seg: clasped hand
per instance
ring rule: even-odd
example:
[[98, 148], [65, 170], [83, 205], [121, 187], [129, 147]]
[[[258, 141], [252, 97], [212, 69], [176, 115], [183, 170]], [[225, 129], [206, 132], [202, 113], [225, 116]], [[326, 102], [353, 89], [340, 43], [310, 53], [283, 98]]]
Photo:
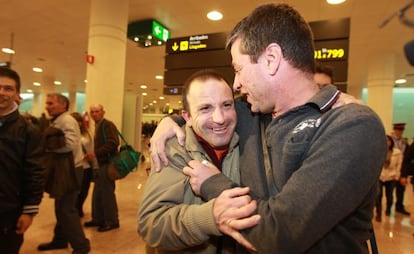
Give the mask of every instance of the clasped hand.
[[[239, 243], [251, 251], [256, 251], [256, 248], [238, 231], [255, 226], [260, 222], [260, 214], [251, 215], [257, 210], [257, 203], [248, 194], [250, 189], [247, 187], [243, 188], [237, 187], [223, 191], [216, 199], [213, 206], [213, 214], [217, 228], [223, 233], [228, 235], [235, 239]], [[184, 174], [190, 177], [189, 183], [193, 191], [196, 195], [200, 195], [200, 188], [204, 181], [215, 174], [219, 174], [220, 172], [214, 165], [205, 161], [201, 162], [192, 159], [183, 170]]]

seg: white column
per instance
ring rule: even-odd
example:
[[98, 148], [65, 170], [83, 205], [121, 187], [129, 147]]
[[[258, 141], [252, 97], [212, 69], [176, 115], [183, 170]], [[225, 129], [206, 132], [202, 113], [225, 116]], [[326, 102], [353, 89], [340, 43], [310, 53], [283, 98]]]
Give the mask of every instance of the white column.
[[393, 105], [393, 96], [394, 78], [395, 58], [394, 54], [388, 53], [382, 54], [371, 57], [369, 68], [368, 80], [367, 89], [368, 87], [367, 105], [371, 107], [381, 118], [387, 133], [390, 133], [392, 129]]
[[124, 94], [125, 62], [126, 58], [128, 11], [129, 0], [91, 0], [90, 22], [88, 48], [88, 54], [94, 56], [94, 63], [87, 63], [87, 78], [88, 82], [86, 86], [86, 102], [85, 109], [89, 110], [89, 105], [97, 103], [103, 105], [106, 112], [105, 117], [115, 123], [119, 130], [122, 130], [122, 118]]

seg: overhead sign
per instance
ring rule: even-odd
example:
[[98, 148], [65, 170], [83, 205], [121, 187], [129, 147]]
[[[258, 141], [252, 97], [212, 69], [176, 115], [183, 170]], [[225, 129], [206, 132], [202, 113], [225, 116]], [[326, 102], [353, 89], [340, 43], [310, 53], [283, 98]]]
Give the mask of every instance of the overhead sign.
[[170, 38], [170, 31], [164, 26], [159, 22], [155, 20], [150, 19], [146, 20], [138, 21], [128, 24], [127, 35], [128, 39], [132, 40], [140, 46], [143, 47], [159, 46], [164, 45], [166, 41]]
[[314, 58], [320, 61], [339, 60], [346, 60], [348, 57], [349, 40], [347, 39], [340, 39], [336, 40], [331, 40], [315, 41], [314, 43], [315, 45]]
[[163, 90], [163, 94], [166, 95], [181, 95], [182, 93], [182, 87], [165, 87]]
[[225, 49], [227, 34], [225, 33], [213, 33], [211, 34], [204, 34], [178, 38], [173, 38], [167, 41], [166, 46], [166, 53], [169, 54], [186, 52], [197, 51], [213, 50], [218, 49]]
[[161, 40], [165, 42], [170, 38], [170, 31], [163, 26], [159, 23], [157, 21], [153, 20], [152, 23], [152, 35]]

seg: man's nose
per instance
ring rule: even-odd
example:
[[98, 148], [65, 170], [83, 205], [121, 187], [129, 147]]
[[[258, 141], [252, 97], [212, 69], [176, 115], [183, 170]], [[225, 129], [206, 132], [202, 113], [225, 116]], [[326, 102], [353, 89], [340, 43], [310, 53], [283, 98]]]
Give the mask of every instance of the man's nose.
[[222, 111], [222, 109], [218, 108], [214, 110], [213, 115], [213, 121], [216, 123], [223, 123], [224, 121], [224, 115]]

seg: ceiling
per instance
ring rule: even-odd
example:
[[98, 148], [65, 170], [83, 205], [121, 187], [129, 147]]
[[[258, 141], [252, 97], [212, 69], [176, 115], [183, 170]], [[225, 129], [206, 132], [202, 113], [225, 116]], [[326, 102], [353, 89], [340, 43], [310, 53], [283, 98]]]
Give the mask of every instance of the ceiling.
[[[58, 80], [63, 83], [54, 89], [63, 92], [76, 90], [82, 93], [85, 89], [86, 65], [85, 57], [88, 45], [88, 35], [90, 0], [40, 0], [36, 1], [18, 0], [0, 0], [1, 11], [0, 20], [0, 48], [13, 46], [16, 52], [13, 56], [0, 52], [0, 61], [12, 61], [12, 68], [20, 73], [22, 80], [22, 93], [29, 89], [41, 93], [41, 87], [34, 86], [32, 82], [40, 82], [42, 86], [53, 86], [53, 81]], [[289, 3], [299, 10], [307, 21], [326, 20], [347, 17], [351, 17], [351, 26], [348, 77], [348, 87], [351, 93], [360, 98], [360, 89], [366, 86], [370, 61], [375, 55], [392, 54], [395, 58], [395, 78], [408, 77], [406, 86], [414, 86], [414, 67], [410, 66], [403, 53], [403, 45], [414, 38], [414, 28], [403, 24], [395, 16], [384, 28], [378, 28], [380, 24], [412, 0], [348, 0], [344, 4], [336, 6], [328, 5], [325, 0], [287, 0], [282, 2]], [[129, 0], [129, 22], [151, 18], [159, 21], [170, 30], [172, 38], [218, 32], [229, 32], [237, 22], [258, 5], [270, 1], [254, 0], [229, 0], [221, 1], [205, 0], [201, 1], [191, 0]], [[163, 80], [155, 80], [155, 75], [164, 74], [165, 46], [142, 48], [128, 40], [125, 79], [125, 90], [138, 93], [144, 92], [139, 85], [146, 84], [148, 96], [144, 96], [144, 105], [156, 100], [160, 106], [169, 103], [172, 107], [177, 107], [178, 96], [165, 96], [165, 100], [158, 100], [162, 96]], [[225, 15], [222, 21], [214, 22], [206, 19], [206, 13], [214, 9], [221, 11]], [[414, 7], [406, 11], [406, 17], [414, 19]], [[44, 69], [43, 73], [36, 73], [31, 70], [35, 65]]]

